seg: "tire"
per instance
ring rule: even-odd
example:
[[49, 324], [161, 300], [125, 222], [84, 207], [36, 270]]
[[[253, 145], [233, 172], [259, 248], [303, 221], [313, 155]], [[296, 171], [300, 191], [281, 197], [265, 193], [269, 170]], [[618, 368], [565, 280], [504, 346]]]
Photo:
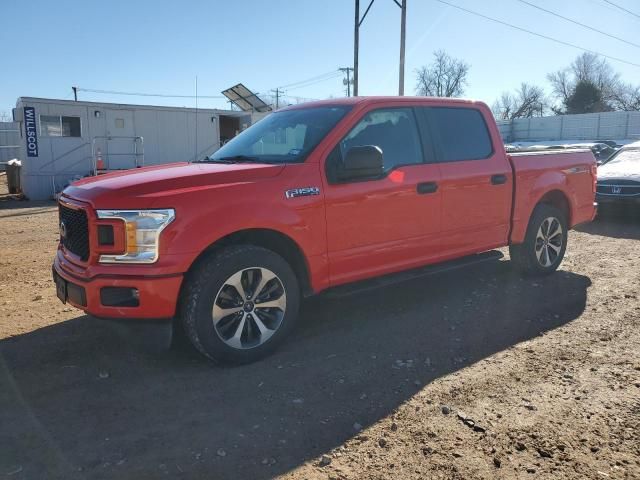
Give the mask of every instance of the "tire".
[[297, 319], [300, 299], [299, 283], [289, 264], [281, 257], [272, 251], [264, 248], [250, 245], [240, 245], [228, 247], [205, 256], [188, 275], [183, 290], [179, 312], [187, 336], [198, 351], [210, 359], [222, 363], [244, 364], [253, 362], [273, 352], [292, 329]]
[[559, 266], [564, 256], [567, 244], [568, 234], [566, 215], [559, 209], [547, 204], [539, 204], [534, 210], [530, 219], [523, 244], [509, 246], [511, 261], [518, 270], [527, 275], [545, 275], [554, 272]]

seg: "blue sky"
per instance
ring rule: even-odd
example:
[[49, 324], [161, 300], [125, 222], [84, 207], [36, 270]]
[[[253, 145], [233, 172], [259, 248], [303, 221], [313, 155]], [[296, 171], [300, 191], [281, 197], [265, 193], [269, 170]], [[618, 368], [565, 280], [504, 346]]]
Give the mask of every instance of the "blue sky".
[[[72, 98], [71, 85], [94, 89], [191, 95], [197, 75], [200, 95], [219, 95], [223, 89], [240, 82], [259, 92], [313, 77], [353, 63], [353, 0], [281, 0], [135, 1], [5, 0], [0, 2], [2, 65], [0, 80], [0, 112], [10, 112], [18, 96]], [[524, 81], [540, 84], [548, 90], [545, 74], [568, 65], [581, 51], [483, 20], [432, 0], [408, 0], [405, 93], [414, 93], [416, 68], [431, 61], [433, 51], [441, 48], [471, 64], [467, 96], [491, 103], [504, 90], [512, 90]], [[398, 68], [400, 10], [392, 0], [376, 0], [361, 29], [360, 95], [397, 94]], [[639, 64], [640, 49], [574, 25], [514, 0], [448, 0], [451, 2], [513, 24]], [[640, 20], [600, 0], [529, 0], [537, 5], [639, 44]], [[341, 77], [337, 77], [305, 87], [287, 89], [287, 94], [311, 98], [345, 95]], [[79, 98], [89, 100], [193, 106], [193, 99], [178, 99], [116, 96], [81, 92]], [[610, 62], [626, 81], [640, 83], [640, 67]], [[635, 0], [615, 0], [617, 4], [640, 14], [640, 3]], [[224, 107], [224, 100], [200, 99], [199, 106]], [[362, 12], [369, 0], [361, 0]]]

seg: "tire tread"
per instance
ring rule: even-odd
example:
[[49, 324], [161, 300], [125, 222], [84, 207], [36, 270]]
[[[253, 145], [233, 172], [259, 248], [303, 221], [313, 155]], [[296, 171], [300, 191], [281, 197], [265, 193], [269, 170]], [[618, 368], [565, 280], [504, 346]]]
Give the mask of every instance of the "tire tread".
[[[214, 356], [205, 348], [198, 332], [197, 324], [198, 320], [198, 310], [197, 305], [202, 294], [206, 291], [206, 287], [216, 272], [229, 262], [240, 257], [252, 254], [261, 254], [278, 255], [265, 248], [249, 244], [243, 245], [234, 245], [211, 251], [203, 256], [194, 267], [186, 276], [185, 283], [181, 296], [181, 302], [179, 308], [179, 313], [185, 334], [197, 351], [215, 363], [226, 363], [226, 359]], [[233, 363], [247, 363], [237, 360]], [[285, 264], [286, 262], [278, 256]]]
[[[551, 273], [556, 270], [562, 261], [567, 244], [568, 238], [568, 228], [565, 214], [557, 208], [548, 204], [543, 203], [536, 206], [531, 216], [527, 229], [524, 242], [521, 244], [515, 244], [509, 245], [509, 251], [511, 260], [515, 268], [526, 275], [543, 275]], [[560, 261], [550, 269], [541, 267], [538, 263], [533, 250], [538, 227], [542, 220], [549, 216], [554, 216], [560, 220], [562, 225], [564, 237]]]

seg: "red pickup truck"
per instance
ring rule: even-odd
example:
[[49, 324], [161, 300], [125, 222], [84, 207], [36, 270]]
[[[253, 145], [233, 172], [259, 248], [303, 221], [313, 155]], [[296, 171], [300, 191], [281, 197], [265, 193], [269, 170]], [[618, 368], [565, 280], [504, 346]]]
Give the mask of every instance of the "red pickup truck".
[[339, 285], [452, 260], [509, 245], [512, 264], [530, 274], [547, 274], [557, 269], [567, 246], [567, 231], [576, 224], [592, 220], [595, 214], [596, 162], [590, 150], [507, 155], [490, 111], [484, 103], [463, 100], [407, 97], [356, 97], [296, 105], [271, 114], [201, 161], [149, 167], [80, 180], [65, 189], [59, 201], [60, 243], [52, 268], [59, 298], [94, 316], [134, 321], [179, 319], [194, 346], [208, 358], [229, 362], [250, 362], [274, 350], [295, 324], [301, 298]]

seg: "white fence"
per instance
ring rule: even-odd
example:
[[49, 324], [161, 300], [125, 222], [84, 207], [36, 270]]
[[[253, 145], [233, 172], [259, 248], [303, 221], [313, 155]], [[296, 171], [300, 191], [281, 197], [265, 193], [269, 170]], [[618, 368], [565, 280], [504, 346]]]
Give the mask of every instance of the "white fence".
[[502, 137], [506, 142], [523, 141], [556, 140], [576, 140], [635, 139], [640, 140], [640, 112], [623, 112], [606, 112], [600, 113], [527, 118], [502, 121], [497, 122]]
[[20, 150], [20, 137], [19, 124], [14, 122], [0, 122], [0, 170], [4, 170], [7, 161], [15, 158], [19, 158]]

